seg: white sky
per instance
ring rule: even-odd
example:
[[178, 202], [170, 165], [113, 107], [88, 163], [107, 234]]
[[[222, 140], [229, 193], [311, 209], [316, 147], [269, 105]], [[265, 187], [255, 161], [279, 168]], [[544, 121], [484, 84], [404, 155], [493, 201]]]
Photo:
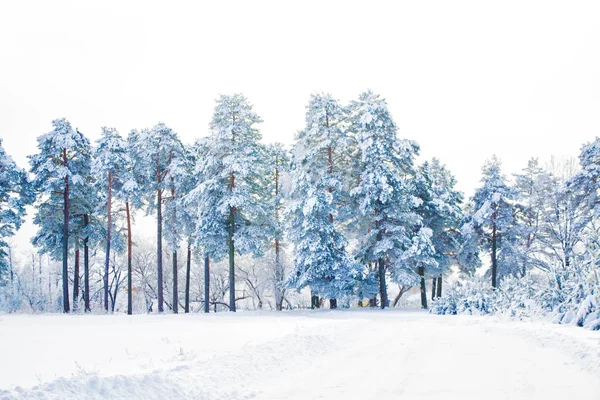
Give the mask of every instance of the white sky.
[[305, 106], [311, 92], [328, 91], [345, 103], [369, 87], [387, 99], [402, 136], [419, 142], [423, 158], [439, 157], [457, 177], [460, 189], [471, 195], [479, 180], [481, 164], [495, 152], [503, 161], [506, 174], [518, 172], [533, 155], [545, 161], [551, 155], [578, 155], [580, 146], [600, 134], [600, 2], [452, 1], [355, 2], [343, 1], [212, 2], [90, 1], [1, 1], [0, 6], [0, 136], [8, 153], [24, 168], [28, 155], [36, 152], [36, 136], [51, 130], [51, 119], [65, 117], [94, 141], [103, 125], [116, 127], [123, 135], [133, 128], [149, 127], [161, 120], [178, 132], [184, 143], [206, 134], [215, 99], [221, 93], [244, 92], [263, 118], [262, 131], [266, 142], [291, 143], [295, 132], [303, 127]]

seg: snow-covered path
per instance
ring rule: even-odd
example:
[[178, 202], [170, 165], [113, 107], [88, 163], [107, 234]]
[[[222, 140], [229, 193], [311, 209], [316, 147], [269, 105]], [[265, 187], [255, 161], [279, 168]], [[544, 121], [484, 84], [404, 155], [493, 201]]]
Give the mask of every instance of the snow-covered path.
[[84, 316], [0, 316], [0, 399], [24, 398], [203, 399], [413, 399], [545, 399], [564, 398], [597, 400], [600, 392], [600, 333], [571, 327], [537, 323], [503, 322], [490, 318], [435, 316], [420, 312], [365, 310], [355, 311], [341, 310], [336, 312], [248, 313], [212, 315]]

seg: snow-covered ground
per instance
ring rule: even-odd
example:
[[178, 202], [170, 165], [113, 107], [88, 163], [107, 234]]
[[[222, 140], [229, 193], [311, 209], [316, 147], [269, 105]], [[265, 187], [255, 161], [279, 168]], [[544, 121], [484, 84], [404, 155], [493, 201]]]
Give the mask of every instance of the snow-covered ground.
[[215, 314], [205, 315], [141, 315], [132, 317], [121, 315], [0, 315], [0, 399], [26, 398], [87, 399], [103, 398], [116, 399], [413, 399], [600, 399], [600, 333], [570, 326], [503, 321], [492, 317], [437, 316], [419, 312], [368, 309], [312, 312]]

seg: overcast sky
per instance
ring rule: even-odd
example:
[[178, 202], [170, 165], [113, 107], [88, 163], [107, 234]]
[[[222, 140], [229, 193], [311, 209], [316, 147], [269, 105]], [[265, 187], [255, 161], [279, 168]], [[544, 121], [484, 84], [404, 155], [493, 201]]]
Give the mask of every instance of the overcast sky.
[[303, 127], [306, 102], [312, 92], [329, 92], [345, 104], [367, 88], [385, 96], [403, 138], [415, 139], [421, 146], [421, 158], [439, 157], [457, 177], [460, 189], [471, 195], [480, 178], [481, 164], [495, 152], [503, 161], [505, 174], [517, 173], [533, 155], [544, 161], [551, 155], [578, 155], [581, 145], [600, 134], [600, 2], [444, 1], [399, 2], [299, 1], [258, 2], [254, 1], [168, 2], [136, 1], [0, 1], [0, 133], [6, 150], [22, 167], [26, 167], [26, 156], [36, 152], [36, 136], [51, 130], [51, 119], [65, 117], [94, 141], [99, 135], [101, 126], [115, 126], [123, 135], [133, 128], [150, 127], [160, 120], [171, 126], [187, 144], [206, 133], [217, 95], [242, 91], [265, 121], [261, 128], [265, 142], [280, 141], [291, 145], [295, 132]]

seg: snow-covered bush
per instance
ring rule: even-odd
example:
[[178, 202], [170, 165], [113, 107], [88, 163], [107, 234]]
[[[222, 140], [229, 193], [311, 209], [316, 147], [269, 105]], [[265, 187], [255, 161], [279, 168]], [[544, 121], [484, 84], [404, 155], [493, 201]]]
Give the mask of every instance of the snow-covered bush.
[[458, 282], [447, 289], [444, 296], [433, 301], [431, 312], [438, 314], [450, 314], [454, 315], [459, 314], [482, 315], [495, 313], [496, 309], [496, 300], [494, 292], [488, 283], [484, 283], [480, 281], [469, 281], [462, 283]]

